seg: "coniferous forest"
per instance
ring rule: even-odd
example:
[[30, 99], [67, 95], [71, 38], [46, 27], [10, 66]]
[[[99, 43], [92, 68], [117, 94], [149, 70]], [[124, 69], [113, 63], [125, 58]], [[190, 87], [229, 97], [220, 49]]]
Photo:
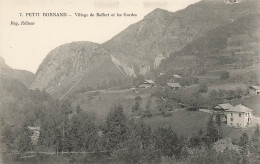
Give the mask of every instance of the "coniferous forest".
[[[1, 78], [1, 100], [4, 100], [2, 104], [8, 110], [4, 110], [1, 116], [1, 150], [6, 152], [2, 154], [2, 159], [7, 161], [26, 162], [44, 161], [52, 156], [59, 155], [65, 158], [70, 162], [121, 163], [203, 163], [258, 163], [259, 159], [258, 155], [260, 151], [260, 136], [259, 125], [255, 129], [254, 134], [250, 136], [245, 132], [234, 144], [239, 149], [226, 149], [223, 151], [218, 151], [214, 145], [223, 138], [222, 126], [220, 121], [212, 116], [208, 119], [206, 129], [199, 130], [196, 135], [189, 137], [185, 137], [178, 134], [169, 127], [160, 127], [155, 130], [143, 122], [142, 118], [133, 118], [125, 116], [123, 107], [119, 102], [108, 107], [110, 111], [103, 124], [97, 126], [95, 123], [95, 116], [85, 111], [79, 106], [73, 108], [69, 100], [59, 101], [53, 99], [47, 92], [36, 90], [30, 90], [17, 81]], [[32, 131], [28, 128], [29, 126], [40, 127], [40, 135], [36, 143], [31, 142]], [[33, 160], [19, 157], [25, 156], [26, 152], [33, 152], [34, 156]]]

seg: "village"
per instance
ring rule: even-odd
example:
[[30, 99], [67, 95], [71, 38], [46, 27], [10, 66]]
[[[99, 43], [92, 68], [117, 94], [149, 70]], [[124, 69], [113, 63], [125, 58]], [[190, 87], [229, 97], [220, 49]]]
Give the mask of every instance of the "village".
[[[241, 101], [237, 104], [236, 105], [232, 105], [227, 101], [228, 102], [218, 104], [212, 108], [194, 107], [179, 103], [181, 108], [177, 110], [177, 111], [185, 109], [188, 110], [199, 111], [209, 113], [215, 116], [220, 114], [221, 118], [221, 122], [225, 124], [230, 127], [237, 128], [247, 128], [255, 125], [260, 123], [260, 117], [256, 114], [255, 110], [259, 110], [257, 109], [247, 107], [247, 102], [246, 104]], [[137, 87], [139, 88], [132, 88], [135, 93], [138, 93], [138, 90], [143, 89], [156, 88], [161, 90], [159, 91], [165, 91], [166, 87], [167, 88], [177, 93], [187, 88], [187, 86], [181, 86], [179, 83], [182, 77], [181, 76], [177, 74], [173, 74], [171, 78], [168, 81], [165, 86], [157, 85], [153, 80], [149, 79], [142, 81], [144, 82]], [[248, 98], [253, 97], [260, 95], [260, 86], [249, 86], [248, 89], [248, 93], [244, 97]], [[157, 76], [161, 76], [165, 74], [164, 73], [161, 73]], [[165, 98], [164, 101], [166, 101]], [[239, 98], [242, 99], [244, 98]]]

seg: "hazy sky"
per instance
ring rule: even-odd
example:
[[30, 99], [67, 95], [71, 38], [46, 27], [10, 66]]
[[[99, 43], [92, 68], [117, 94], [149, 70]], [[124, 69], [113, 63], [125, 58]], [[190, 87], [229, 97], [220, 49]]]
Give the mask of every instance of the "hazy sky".
[[[182, 9], [193, 3], [200, 1], [198, 0], [0, 0], [0, 54], [5, 60], [7, 64], [13, 68], [27, 70], [34, 73], [37, 71], [38, 67], [47, 54], [56, 47], [65, 43], [76, 41], [89, 41], [98, 43], [102, 43], [110, 39], [118, 33], [123, 30], [131, 24], [135, 23], [143, 18], [147, 14], [156, 8], [162, 8], [170, 11], [174, 11]], [[100, 13], [132, 13], [137, 14], [137, 17], [85, 17], [76, 17], [74, 13], [81, 13], [88, 14], [92, 12], [93, 14]], [[66, 13], [73, 16], [63, 17], [34, 17], [26, 17], [24, 13]], [[31, 26], [27, 25], [20, 26], [10, 25], [12, 21], [20, 23], [23, 21], [35, 22], [35, 25]], [[21, 18], [19, 13], [24, 14]]]

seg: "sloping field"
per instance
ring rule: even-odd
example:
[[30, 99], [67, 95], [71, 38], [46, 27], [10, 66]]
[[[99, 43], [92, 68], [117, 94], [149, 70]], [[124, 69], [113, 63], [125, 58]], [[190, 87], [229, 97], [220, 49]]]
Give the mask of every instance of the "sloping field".
[[172, 113], [172, 116], [166, 117], [164, 117], [160, 115], [149, 118], [145, 118], [144, 121], [147, 124], [154, 130], [155, 130], [159, 127], [169, 127], [169, 126], [179, 135], [187, 136], [191, 136], [195, 134], [201, 129], [205, 129], [207, 125], [208, 119], [210, 114], [208, 113], [196, 111], [195, 112], [189, 111], [181, 110]]
[[132, 106], [134, 105], [136, 96], [140, 96], [141, 98], [141, 110], [145, 110], [146, 109], [146, 105], [149, 100], [151, 101], [150, 109], [153, 110], [157, 110], [157, 106], [156, 102], [157, 98], [150, 96], [154, 89], [138, 89], [138, 93], [136, 93], [131, 89], [127, 89], [125, 90], [105, 90], [93, 92], [87, 92], [80, 94], [76, 95], [71, 98], [72, 104], [75, 107], [79, 105], [84, 110], [94, 114], [96, 118], [97, 124], [103, 123], [105, 119], [111, 108], [114, 104], [120, 104], [122, 105], [124, 109], [124, 113], [129, 117], [132, 113]]

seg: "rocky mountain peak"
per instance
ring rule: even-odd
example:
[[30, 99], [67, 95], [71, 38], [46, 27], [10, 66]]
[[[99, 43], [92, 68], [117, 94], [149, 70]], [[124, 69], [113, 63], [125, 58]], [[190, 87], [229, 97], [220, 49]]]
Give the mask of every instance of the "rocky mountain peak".
[[164, 9], [157, 8], [155, 9], [151, 12], [145, 16], [143, 20], [149, 20], [160, 19], [164, 19], [166, 17], [171, 15], [171, 11], [170, 13], [169, 11]]

